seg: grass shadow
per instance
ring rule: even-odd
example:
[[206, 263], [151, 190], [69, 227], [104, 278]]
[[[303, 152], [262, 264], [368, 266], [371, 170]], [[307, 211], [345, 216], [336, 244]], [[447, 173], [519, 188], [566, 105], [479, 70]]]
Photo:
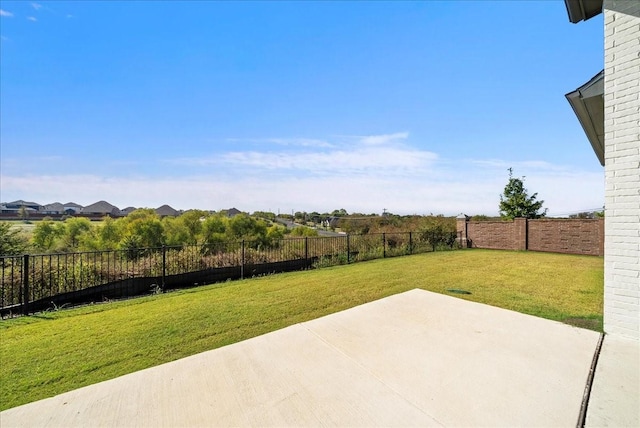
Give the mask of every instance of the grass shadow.
[[562, 322], [566, 324], [581, 328], [592, 330], [599, 332], [603, 332], [603, 321], [601, 318], [579, 317], [568, 317], [570, 318], [565, 318]]

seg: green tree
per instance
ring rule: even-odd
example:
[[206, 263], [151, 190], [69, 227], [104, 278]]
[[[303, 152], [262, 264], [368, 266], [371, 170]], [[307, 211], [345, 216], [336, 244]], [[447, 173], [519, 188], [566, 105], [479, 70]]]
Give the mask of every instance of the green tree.
[[126, 235], [122, 240], [119, 245], [120, 249], [124, 250], [126, 257], [130, 260], [135, 260], [143, 256], [146, 253], [143, 249], [144, 246], [141, 239], [139, 235]]
[[269, 246], [274, 246], [279, 244], [279, 241], [283, 239], [287, 229], [285, 227], [274, 224], [269, 227], [266, 232], [266, 241]]
[[159, 217], [153, 209], [146, 208], [142, 209], [137, 209], [124, 218], [125, 225], [122, 239], [120, 243], [120, 248], [130, 249], [134, 247], [139, 248], [153, 248], [163, 246], [165, 239], [163, 226]]
[[57, 225], [50, 218], [46, 218], [36, 223], [31, 239], [34, 247], [39, 250], [44, 251], [51, 251], [64, 228]]
[[340, 224], [341, 231], [351, 234], [366, 235], [371, 230], [372, 219], [360, 217], [352, 218], [348, 218], [341, 219]]
[[267, 236], [267, 223], [263, 220], [254, 218], [244, 214], [240, 214], [229, 219], [226, 231], [229, 241], [236, 241], [243, 240], [247, 241], [247, 244], [254, 248], [259, 248], [265, 246], [269, 246], [270, 242]]
[[205, 211], [199, 210], [189, 210], [178, 217], [178, 221], [182, 223], [186, 230], [188, 234], [188, 238], [181, 243], [185, 244], [195, 244], [197, 243], [202, 231], [202, 224], [204, 220], [208, 215]]
[[28, 242], [21, 230], [22, 229], [12, 227], [11, 223], [7, 222], [0, 222], [0, 255], [5, 256], [11, 256], [20, 255], [24, 253], [28, 246]]
[[96, 232], [98, 244], [97, 250], [113, 250], [117, 248], [122, 236], [121, 225], [121, 220], [115, 220], [107, 215], [103, 220]]
[[479, 214], [481, 215], [475, 215], [471, 217], [471, 220], [474, 221], [490, 221], [491, 219], [492, 218], [488, 216], [483, 214]]
[[303, 226], [298, 226], [294, 228], [290, 231], [290, 236], [299, 237], [314, 237], [318, 236], [318, 233], [316, 229], [313, 229], [309, 227]]
[[253, 217], [262, 218], [271, 221], [275, 221], [276, 217], [275, 213], [270, 212], [260, 211], [254, 211], [252, 215]]
[[239, 214], [230, 219], [228, 224], [227, 231], [230, 239], [235, 240], [239, 239], [252, 240], [260, 240], [266, 237], [267, 230], [267, 226], [265, 222], [245, 214]]
[[202, 227], [202, 233], [204, 241], [207, 242], [213, 241], [220, 242], [224, 241], [225, 233], [227, 228], [228, 220], [227, 218], [220, 215], [211, 215], [206, 218], [203, 222]]
[[90, 234], [92, 227], [90, 220], [83, 217], [65, 219], [64, 226], [64, 232], [62, 235], [62, 242], [63, 240], [65, 250], [79, 250], [85, 236]]
[[29, 216], [29, 212], [25, 206], [23, 204], [18, 211], [20, 217], [23, 221], [27, 221], [27, 220]]
[[210, 215], [203, 221], [202, 228], [202, 236], [203, 240], [202, 245], [202, 250], [205, 254], [209, 254], [217, 252], [221, 250], [221, 244], [228, 240], [226, 233], [227, 226], [229, 220], [225, 217], [221, 215]]
[[307, 218], [312, 222], [315, 224], [318, 224], [322, 222], [322, 215], [319, 213], [315, 211], [311, 213], [310, 213]]
[[179, 218], [167, 216], [162, 219], [161, 222], [164, 230], [165, 238], [165, 244], [169, 246], [181, 246], [190, 241], [190, 235], [189, 231], [183, 222], [179, 220]]
[[545, 216], [547, 211], [546, 207], [541, 213], [541, 211], [544, 200], [537, 200], [537, 192], [529, 197], [527, 189], [524, 186], [524, 177], [520, 178], [514, 178], [512, 168], [509, 168], [509, 180], [500, 199], [499, 210], [500, 208], [500, 216], [505, 219], [513, 219], [518, 217], [529, 218], [540, 218]]
[[425, 216], [421, 222], [421, 226], [419, 230], [421, 239], [430, 243], [435, 251], [436, 249], [446, 247], [453, 247], [457, 235], [455, 219], [450, 217], [445, 217], [441, 215], [435, 216]]

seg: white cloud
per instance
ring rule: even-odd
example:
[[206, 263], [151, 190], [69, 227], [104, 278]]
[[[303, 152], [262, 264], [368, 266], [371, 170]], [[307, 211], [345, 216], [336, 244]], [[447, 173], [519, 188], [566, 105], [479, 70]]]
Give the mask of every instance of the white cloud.
[[359, 148], [355, 150], [337, 150], [326, 152], [287, 153], [235, 152], [224, 155], [219, 159], [227, 165], [232, 165], [255, 168], [259, 170], [274, 170], [285, 171], [290, 170], [305, 171], [311, 174], [334, 175], [342, 176], [346, 174], [361, 173], [368, 173], [372, 175], [377, 175], [382, 172], [404, 175], [409, 171], [428, 167], [431, 161], [438, 157], [434, 154], [429, 152], [409, 149], [383, 148]]
[[[401, 176], [427, 170], [438, 157], [435, 153], [417, 149], [393, 142], [409, 137], [407, 132], [377, 136], [357, 137], [340, 137], [349, 143], [328, 142], [312, 139], [273, 139], [253, 140], [260, 142], [271, 142], [279, 145], [292, 146], [279, 151], [235, 151], [208, 157], [173, 159], [166, 162], [182, 165], [206, 167], [213, 166], [223, 169], [229, 168], [245, 175], [267, 174], [273, 172], [284, 174], [298, 174], [346, 176], [353, 174], [378, 176], [382, 173], [388, 175]], [[300, 146], [306, 150], [300, 151]]]
[[521, 177], [522, 175], [519, 171], [523, 169], [542, 171], [559, 171], [564, 170], [562, 166], [552, 164], [548, 162], [535, 160], [529, 161], [509, 161], [494, 159], [488, 159], [484, 160], [471, 160], [472, 163], [481, 167], [501, 168], [506, 171], [510, 168], [513, 168], [513, 173], [515, 177]]
[[282, 146], [303, 147], [307, 147], [326, 148], [333, 147], [333, 145], [324, 140], [304, 138], [265, 138], [261, 139], [227, 139], [227, 141], [232, 142], [267, 144], [274, 144]]
[[[353, 173], [325, 177], [306, 174], [283, 176], [246, 175], [241, 172], [232, 177], [212, 173], [179, 177], [154, 178], [150, 177], [104, 177], [95, 175], [1, 176], [4, 199], [31, 199], [45, 204], [57, 200], [72, 200], [81, 204], [88, 204], [104, 199], [120, 207], [133, 206], [156, 207], [166, 203], [177, 208], [223, 209], [233, 206], [246, 211], [267, 210], [288, 212], [292, 209], [322, 212], [344, 207], [349, 212], [381, 212], [382, 208], [401, 214], [438, 214], [455, 215], [460, 213], [497, 215], [499, 199], [507, 180], [506, 173], [502, 169], [472, 168], [472, 162], [434, 162], [431, 171], [404, 175], [395, 173], [365, 174]], [[527, 171], [526, 186], [531, 194], [537, 192], [551, 214], [565, 214], [602, 206], [603, 202], [604, 186], [602, 174], [568, 170], [539, 176]]]
[[311, 139], [302, 138], [298, 139], [269, 139], [269, 142], [286, 146], [312, 147], [321, 148], [327, 148], [334, 147], [334, 145], [322, 140], [316, 139]]
[[38, 21], [36, 20], [38, 19], [32, 16], [28, 16], [26, 19], [30, 21], [34, 22]]
[[383, 145], [400, 140], [406, 140], [409, 136], [408, 131], [399, 133], [379, 135], [363, 136], [357, 137], [362, 144], [369, 145]]
[[166, 203], [176, 208], [224, 209], [234, 206], [245, 211], [268, 210], [299, 210], [324, 212], [343, 207], [350, 212], [379, 213], [384, 208], [399, 214], [438, 214], [455, 215], [460, 213], [498, 215], [499, 198], [508, 180], [508, 168], [513, 166], [516, 177], [526, 176], [525, 183], [530, 195], [536, 192], [551, 214], [567, 214], [602, 206], [604, 199], [604, 176], [602, 172], [591, 172], [536, 160], [515, 162], [498, 159], [442, 159], [437, 154], [410, 146], [404, 133], [381, 136], [357, 137], [341, 137], [351, 141], [341, 147], [332, 141], [328, 145], [302, 146], [298, 143], [284, 144], [279, 151], [238, 151], [222, 153], [215, 156], [167, 161], [173, 164], [163, 176], [143, 175], [140, 168], [118, 168], [117, 171], [136, 171], [137, 176], [116, 175], [51, 173], [38, 175], [16, 167], [25, 163], [3, 158], [2, 195], [3, 200], [27, 199], [46, 204], [56, 200], [70, 200], [85, 205], [104, 199], [120, 207], [133, 206], [157, 207]]
[[8, 11], [7, 11], [0, 9], [0, 16], [5, 17], [13, 17], [14, 15], [14, 14]]
[[42, 5], [37, 3], [31, 3], [31, 5], [34, 10], [38, 10], [42, 8]]

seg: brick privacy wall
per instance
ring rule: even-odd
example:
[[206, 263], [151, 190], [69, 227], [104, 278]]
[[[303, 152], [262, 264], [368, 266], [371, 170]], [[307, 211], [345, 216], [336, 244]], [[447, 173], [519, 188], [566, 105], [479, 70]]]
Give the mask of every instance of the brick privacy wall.
[[457, 222], [459, 236], [467, 238], [469, 246], [476, 248], [523, 250], [602, 256], [604, 252], [604, 219], [545, 219], [529, 220], [520, 218], [513, 221], [477, 221]]
[[515, 231], [515, 222], [501, 222], [487, 221], [473, 222], [467, 222], [467, 238], [471, 247], [477, 248], [502, 249], [517, 250], [517, 243]]
[[563, 253], [604, 256], [604, 221], [600, 219], [536, 219], [528, 221], [528, 250], [534, 251]]
[[640, 1], [604, 0], [605, 48], [604, 104], [605, 126], [605, 282], [604, 305], [604, 328], [606, 333], [640, 340], [640, 45]]

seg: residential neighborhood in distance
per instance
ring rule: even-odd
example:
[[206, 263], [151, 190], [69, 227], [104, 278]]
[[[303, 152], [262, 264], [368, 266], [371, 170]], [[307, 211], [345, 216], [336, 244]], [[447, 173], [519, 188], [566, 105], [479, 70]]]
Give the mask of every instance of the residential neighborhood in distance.
[[[38, 219], [47, 217], [56, 218], [61, 218], [67, 216], [79, 216], [98, 219], [106, 216], [113, 217], [124, 217], [137, 209], [136, 207], [128, 207], [120, 209], [106, 201], [99, 201], [89, 205], [83, 206], [73, 202], [62, 203], [58, 202], [43, 205], [38, 203], [21, 200], [10, 202], [0, 202], [0, 219], [23, 219], [27, 218]], [[166, 204], [154, 209], [160, 217], [177, 216], [181, 215], [184, 211], [175, 209]], [[223, 210], [230, 218], [242, 212], [235, 208]]]

